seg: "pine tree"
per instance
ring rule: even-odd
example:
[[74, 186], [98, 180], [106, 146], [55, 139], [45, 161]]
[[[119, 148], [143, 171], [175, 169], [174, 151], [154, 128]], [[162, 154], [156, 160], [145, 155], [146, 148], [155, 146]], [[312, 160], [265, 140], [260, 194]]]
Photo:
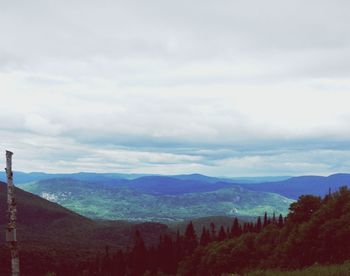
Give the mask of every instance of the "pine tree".
[[280, 214], [278, 220], [278, 224], [277, 224], [279, 228], [282, 228], [284, 224], [284, 222], [282, 214]]
[[261, 232], [262, 226], [261, 220], [260, 215], [257, 220], [257, 222], [255, 228], [256, 232], [258, 232], [259, 234], [260, 230]]
[[109, 250], [109, 246], [106, 245], [105, 248], [105, 254], [102, 260], [101, 270], [104, 275], [112, 275], [112, 270], [111, 272], [112, 266], [112, 261], [110, 257]]
[[234, 219], [231, 229], [231, 236], [232, 238], [240, 236], [242, 233], [242, 231], [241, 226], [240, 226], [237, 218], [234, 218]]
[[130, 257], [130, 269], [131, 275], [144, 275], [142, 274], [146, 271], [147, 265], [147, 250], [145, 246], [144, 242], [139, 231], [140, 230], [136, 230], [134, 238], [134, 246], [131, 252]]
[[120, 276], [124, 276], [126, 272], [126, 261], [123, 253], [120, 249], [116, 254], [113, 259], [113, 275]]
[[195, 233], [194, 227], [191, 221], [187, 226], [186, 228], [184, 240], [184, 244], [185, 254], [186, 256], [191, 255], [198, 244], [196, 232]]
[[210, 224], [211, 236], [211, 240], [214, 241], [216, 240], [216, 227], [214, 223], [212, 221]]
[[223, 226], [221, 226], [219, 231], [218, 238], [217, 237], [218, 241], [222, 241], [226, 239], [227, 237], [225, 230]]
[[264, 213], [263, 227], [266, 227], [268, 225], [268, 221], [267, 212]]
[[276, 225], [277, 223], [275, 212], [273, 212], [272, 223]]
[[176, 271], [176, 261], [175, 250], [173, 241], [170, 236], [166, 235], [165, 234], [162, 238], [160, 243], [158, 247], [158, 252], [157, 256], [159, 261], [159, 265], [162, 271], [168, 274], [174, 274]]
[[209, 230], [208, 230], [204, 227], [203, 226], [202, 233], [200, 239], [200, 245], [205, 246], [210, 242], [210, 235]]

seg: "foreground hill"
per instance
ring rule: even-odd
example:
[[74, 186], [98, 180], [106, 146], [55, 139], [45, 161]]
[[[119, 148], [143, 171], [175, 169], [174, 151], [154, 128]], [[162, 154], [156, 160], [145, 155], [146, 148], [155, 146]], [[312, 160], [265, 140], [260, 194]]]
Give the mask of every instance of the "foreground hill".
[[248, 190], [236, 185], [225, 183], [205, 183], [189, 180], [170, 179], [166, 177], [145, 177], [117, 184], [105, 183], [96, 183], [73, 179], [62, 178], [50, 179], [22, 185], [23, 189], [60, 204], [83, 215], [91, 218], [136, 220], [169, 222], [211, 216], [253, 216], [262, 215], [265, 211], [285, 214], [292, 200], [276, 194]]
[[[26, 275], [45, 275], [49, 268], [58, 265], [59, 261], [69, 267], [72, 263], [77, 261], [95, 257], [99, 252], [103, 252], [106, 245], [113, 250], [126, 248], [132, 244], [134, 239], [135, 231], [139, 230], [144, 239], [145, 243], [149, 245], [157, 243], [160, 235], [167, 233], [171, 233], [167, 226], [159, 223], [145, 223], [139, 224], [122, 221], [94, 221], [71, 211], [55, 203], [46, 200], [40, 197], [17, 188], [15, 190], [18, 210], [17, 215], [18, 220], [17, 231], [20, 249], [21, 267], [30, 274], [23, 273]], [[9, 259], [9, 251], [5, 243], [4, 232], [0, 237], [0, 275], [9, 275], [10, 260]], [[5, 183], [0, 182], [0, 228], [5, 229], [7, 222], [7, 191]], [[36, 274], [31, 274], [34, 270]]]
[[[164, 225], [153, 223], [138, 224], [124, 221], [93, 221], [59, 205], [59, 204], [48, 201], [40, 197], [20, 189], [16, 188], [16, 196], [18, 212], [18, 235], [21, 242], [21, 246], [34, 245], [41, 245], [45, 244], [50, 245], [58, 244], [62, 246], [73, 246], [76, 248], [94, 248], [99, 247], [103, 248], [107, 244], [113, 247], [123, 247], [129, 244], [137, 227], [144, 232], [154, 232], [154, 235], [147, 235], [150, 239], [146, 238], [147, 243], [151, 243], [157, 241], [160, 233], [168, 232], [168, 228]], [[7, 196], [6, 185], [0, 181], [0, 228], [4, 229], [7, 222]], [[4, 235], [0, 235], [0, 244], [4, 243]]]

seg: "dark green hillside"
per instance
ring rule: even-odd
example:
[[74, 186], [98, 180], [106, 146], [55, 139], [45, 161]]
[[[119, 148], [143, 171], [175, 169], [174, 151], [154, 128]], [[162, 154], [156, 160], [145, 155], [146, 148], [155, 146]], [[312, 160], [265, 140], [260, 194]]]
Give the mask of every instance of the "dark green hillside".
[[[146, 244], [152, 244], [157, 243], [161, 234], [170, 233], [166, 225], [154, 223], [139, 224], [122, 221], [93, 221], [69, 210], [59, 205], [17, 188], [15, 189], [18, 210], [17, 215], [18, 220], [17, 229], [18, 237], [20, 248], [20, 253], [24, 260], [22, 265], [30, 270], [31, 263], [40, 262], [47, 262], [52, 264], [54, 256], [60, 256], [68, 262], [77, 254], [83, 259], [90, 257], [91, 252], [95, 252], [103, 251], [106, 245], [113, 249], [129, 247], [132, 242], [134, 234], [137, 229], [144, 235]], [[0, 229], [5, 229], [7, 221], [7, 192], [6, 185], [0, 181]], [[9, 267], [9, 253], [5, 243], [5, 230], [0, 235], [0, 268], [5, 267]]]
[[[85, 232], [84, 229], [90, 229], [94, 226], [94, 222], [59, 205], [48, 201], [30, 193], [24, 191], [20, 189], [16, 188], [16, 196], [18, 212], [17, 211], [18, 223], [18, 231], [19, 239], [34, 242], [40, 240], [54, 242], [54, 241], [65, 242], [69, 244], [73, 241], [76, 245], [84, 241]], [[0, 183], [0, 223], [2, 230], [7, 222], [6, 209], [7, 211], [7, 192], [5, 183]], [[0, 235], [0, 240], [4, 243], [4, 235]], [[81, 239], [77, 239], [78, 236], [82, 237]]]
[[[197, 192], [190, 192], [178, 194], [153, 194], [140, 192], [136, 187], [143, 187], [149, 189], [148, 185], [154, 186], [154, 177], [139, 178], [130, 185], [113, 185], [101, 183], [96, 183], [64, 178], [51, 179], [22, 185], [21, 188], [55, 202], [87, 217], [102, 219], [118, 219], [140, 221], [148, 221], [169, 222], [180, 221], [202, 217], [213, 216], [254, 216], [263, 215], [264, 211], [286, 214], [290, 203], [294, 201], [277, 194], [262, 192], [250, 191], [239, 186], [224, 184], [220, 188], [213, 191]], [[179, 182], [188, 184], [193, 182], [175, 179], [174, 190]], [[212, 186], [217, 184], [210, 183], [206, 185]]]
[[[257, 223], [252, 231], [233, 238], [211, 243], [204, 247], [199, 247], [180, 264], [178, 272], [182, 275], [220, 275], [224, 273], [242, 273], [249, 270], [273, 268], [286, 269], [290, 270], [303, 268], [315, 264], [341, 264], [350, 259], [350, 230], [349, 226], [350, 220], [350, 191], [344, 186], [338, 191], [323, 198], [309, 195], [302, 195], [298, 201], [291, 205], [289, 214], [283, 223], [273, 223], [265, 225]], [[263, 272], [255, 275], [265, 275]]]
[[[105, 275], [119, 269], [123, 269], [124, 273], [115, 275], [165, 275], [197, 276], [252, 275], [348, 275], [349, 268], [346, 263], [350, 258], [350, 227], [350, 191], [345, 187], [323, 198], [310, 195], [303, 195], [295, 202], [291, 204], [289, 213], [287, 217], [266, 214], [253, 221], [240, 222], [235, 218], [228, 227], [223, 225], [223, 218], [208, 218], [188, 223], [185, 230], [173, 237], [165, 235], [160, 238], [158, 246], [148, 248], [144, 246], [141, 237], [137, 238], [134, 246], [123, 254], [125, 262], [121, 265], [117, 259], [111, 260], [111, 266], [107, 273], [98, 275]], [[196, 223], [203, 223], [204, 228], [200, 231], [196, 230]], [[91, 276], [97, 270], [92, 266], [87, 265]], [[100, 263], [99, 270], [103, 270], [105, 266]], [[214, 224], [206, 225], [211, 219]], [[124, 271], [133, 271], [129, 274]], [[214, 219], [220, 224], [215, 223]]]
[[[167, 226], [155, 223], [139, 224], [123, 221], [95, 221], [82, 216], [56, 203], [51, 202], [23, 190], [16, 188], [16, 195], [18, 210], [17, 214], [18, 220], [18, 231], [19, 239], [31, 242], [40, 242], [38, 240], [63, 243], [70, 245], [86, 247], [88, 245], [93, 247], [102, 245], [108, 243], [117, 247], [122, 247], [128, 244], [132, 238], [136, 228], [140, 228], [141, 232], [155, 231], [153, 235], [147, 235], [145, 242], [150, 243], [157, 241], [159, 233], [167, 232]], [[7, 209], [7, 196], [6, 185], [0, 181], [0, 227], [4, 228], [7, 221], [6, 211]], [[113, 232], [113, 239], [110, 239], [108, 235], [100, 234], [108, 231]], [[4, 243], [4, 235], [0, 235], [0, 241]]]

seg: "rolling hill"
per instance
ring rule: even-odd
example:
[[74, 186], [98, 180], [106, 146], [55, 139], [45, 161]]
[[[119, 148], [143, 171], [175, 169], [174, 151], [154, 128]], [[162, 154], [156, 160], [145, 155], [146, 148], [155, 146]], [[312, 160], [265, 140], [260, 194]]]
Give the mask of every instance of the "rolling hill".
[[189, 180], [180, 180], [167, 177], [144, 177], [138, 179], [125, 181], [117, 184], [105, 183], [96, 183], [66, 178], [59, 178], [39, 181], [22, 185], [23, 189], [60, 204], [85, 216], [92, 218], [113, 219], [121, 219], [139, 221], [153, 221], [166, 222], [179, 221], [208, 216], [255, 216], [262, 215], [265, 211], [285, 214], [288, 210], [291, 200], [277, 194], [253, 191], [228, 183], [206, 183]]

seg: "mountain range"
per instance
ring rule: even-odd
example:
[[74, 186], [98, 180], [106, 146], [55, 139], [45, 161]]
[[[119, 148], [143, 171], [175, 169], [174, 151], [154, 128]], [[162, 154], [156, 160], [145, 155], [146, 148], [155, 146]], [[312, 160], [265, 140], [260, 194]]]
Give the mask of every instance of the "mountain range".
[[[20, 188], [57, 203], [84, 216], [94, 219], [164, 222], [168, 223], [210, 216], [253, 217], [263, 215], [265, 211], [269, 213], [286, 214], [291, 203], [303, 194], [310, 194], [322, 196], [343, 186], [350, 186], [350, 174], [335, 174], [327, 177], [319, 176], [281, 177], [231, 178], [219, 178], [197, 174], [164, 176], [160, 175], [99, 173], [56, 174], [15, 172], [15, 182]], [[5, 174], [0, 174], [0, 178], [4, 178]]]
[[[106, 174], [87, 173], [67, 174], [23, 173], [15, 172], [14, 179], [18, 187], [15, 192], [18, 209], [18, 236], [21, 248], [21, 265], [29, 271], [37, 271], [33, 264], [43, 264], [40, 268], [43, 272], [51, 271], [45, 264], [55, 264], [57, 259], [69, 266], [76, 261], [96, 258], [96, 254], [101, 255], [107, 246], [113, 250], [131, 247], [137, 228], [148, 246], [158, 244], [160, 235], [168, 234], [174, 237], [177, 229], [184, 233], [190, 219], [199, 234], [203, 226], [209, 228], [212, 222], [217, 226], [222, 225], [226, 228], [232, 225], [233, 217], [237, 217], [241, 220], [250, 220], [265, 212], [286, 214], [290, 204], [302, 194], [325, 195], [331, 191], [335, 191], [341, 186], [349, 186], [350, 174], [335, 174], [327, 177], [313, 176], [270, 178], [253, 179], [250, 184], [247, 177], [239, 183], [231, 179], [210, 177], [198, 174], [173, 176]], [[7, 195], [5, 183], [0, 182], [0, 227], [6, 228]], [[4, 235], [0, 235], [0, 268], [8, 268], [2, 272], [9, 273], [8, 269], [10, 261], [7, 247], [4, 240]]]

